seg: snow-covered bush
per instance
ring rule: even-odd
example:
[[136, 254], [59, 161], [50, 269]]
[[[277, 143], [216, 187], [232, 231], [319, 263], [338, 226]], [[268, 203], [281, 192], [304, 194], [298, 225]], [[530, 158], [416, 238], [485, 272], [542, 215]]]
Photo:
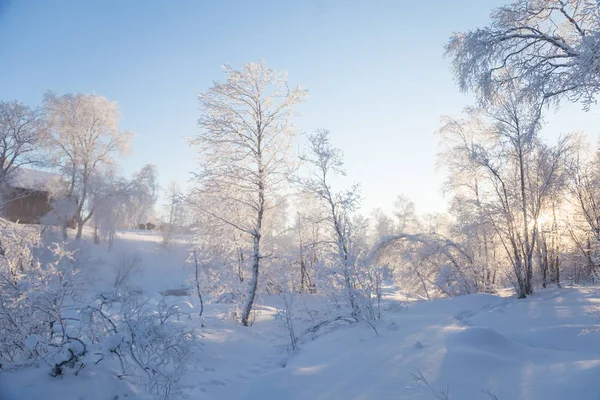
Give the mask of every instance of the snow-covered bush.
[[[105, 338], [98, 353], [101, 358], [119, 358], [122, 376], [129, 376], [143, 384], [148, 391], [158, 398], [167, 399], [175, 391], [179, 380], [186, 369], [187, 359], [195, 336], [193, 332], [185, 328], [184, 322], [191, 317], [174, 305], [169, 306], [162, 298], [156, 305], [142, 297], [128, 292], [117, 291], [108, 296], [103, 296], [98, 310], [102, 318], [109, 322], [111, 335]], [[109, 316], [102, 309], [114, 309], [115, 313]], [[120, 305], [115, 310], [115, 304]]]
[[0, 219], [0, 360], [7, 365], [29, 363], [35, 360], [41, 360], [51, 367], [55, 374], [59, 374], [63, 365], [75, 361], [80, 354], [79, 350], [75, 351], [72, 346], [79, 348], [77, 333], [71, 315], [74, 311], [74, 300], [78, 294], [78, 271], [74, 262], [74, 252], [68, 251], [59, 243], [46, 247], [42, 245], [40, 232], [35, 228], [26, 228]]
[[[182, 324], [191, 317], [174, 305], [168, 305], [163, 299], [153, 302], [137, 294], [118, 289], [111, 293], [95, 298], [87, 297], [89, 291], [78, 267], [79, 262], [75, 251], [69, 251], [61, 244], [44, 245], [39, 229], [17, 225], [0, 219], [0, 369], [8, 369], [31, 365], [47, 365], [50, 374], [56, 376], [71, 373], [77, 375], [83, 369], [92, 369], [102, 362], [114, 359], [118, 362], [107, 365], [120, 378], [127, 378], [143, 386], [157, 398], [166, 399], [176, 390], [176, 385], [186, 367], [187, 358], [195, 335]], [[128, 261], [124, 264], [135, 266], [135, 262]]]
[[140, 254], [136, 253], [131, 255], [121, 254], [118, 261], [116, 265], [116, 274], [114, 283], [114, 287], [117, 288], [122, 287], [133, 271], [134, 272], [140, 265], [141, 259]]
[[386, 237], [374, 246], [369, 257], [371, 263], [378, 265], [387, 263], [394, 266], [395, 279], [407, 294], [426, 299], [441, 297], [449, 297], [471, 293], [475, 291], [476, 274], [473, 264], [473, 257], [461, 245], [436, 234], [402, 234], [394, 236]]
[[[194, 271], [198, 270], [198, 282], [201, 292], [206, 294], [208, 298], [217, 303], [233, 303], [238, 302], [243, 298], [243, 294], [245, 287], [241, 273], [242, 267], [234, 260], [230, 259], [231, 253], [224, 250], [225, 246], [212, 247], [197, 240], [197, 246], [190, 253], [187, 261], [194, 267]], [[196, 287], [196, 278], [194, 273], [194, 277], [190, 277], [190, 284]]]
[[361, 260], [360, 268], [357, 268], [356, 275], [358, 298], [362, 317], [367, 320], [372, 321], [377, 320], [381, 318], [381, 302], [383, 294], [382, 288], [383, 284], [383, 269], [378, 265], [368, 263], [368, 260]]

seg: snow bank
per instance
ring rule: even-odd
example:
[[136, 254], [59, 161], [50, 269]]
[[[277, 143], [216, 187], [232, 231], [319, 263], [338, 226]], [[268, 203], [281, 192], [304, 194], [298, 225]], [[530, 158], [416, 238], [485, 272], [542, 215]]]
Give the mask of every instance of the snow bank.
[[450, 399], [468, 400], [489, 399], [486, 390], [502, 399], [596, 399], [600, 390], [600, 338], [597, 333], [582, 335], [583, 328], [600, 329], [595, 312], [598, 297], [594, 289], [559, 289], [545, 291], [525, 300], [509, 299], [486, 295], [477, 295], [410, 305], [406, 311], [389, 314], [387, 323], [399, 329], [380, 329], [377, 337], [368, 327], [362, 326], [337, 331], [306, 345], [301, 352], [288, 360], [287, 366], [266, 373], [228, 397], [238, 399], [376, 399], [435, 399], [429, 388], [414, 382], [412, 375], [419, 369], [435, 390], [441, 390], [448, 387]]

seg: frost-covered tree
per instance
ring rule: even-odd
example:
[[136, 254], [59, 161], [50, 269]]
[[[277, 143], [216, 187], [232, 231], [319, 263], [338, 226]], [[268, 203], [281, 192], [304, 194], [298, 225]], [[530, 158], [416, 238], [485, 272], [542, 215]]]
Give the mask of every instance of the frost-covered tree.
[[328, 227], [325, 221], [326, 210], [324, 210], [319, 199], [315, 198], [314, 194], [305, 190], [296, 195], [294, 206], [296, 212], [292, 228], [294, 240], [297, 249], [296, 253], [296, 262], [299, 272], [299, 284], [295, 287], [302, 292], [307, 290], [313, 292], [317, 290], [317, 284], [322, 272], [320, 267], [328, 240]]
[[[243, 298], [246, 284], [248, 262], [252, 253], [250, 240], [244, 240], [246, 235], [236, 229], [232, 229], [228, 224], [217, 218], [212, 217], [212, 213], [216, 214], [227, 220], [240, 220], [241, 216], [236, 209], [226, 207], [211, 196], [206, 196], [202, 193], [194, 190], [187, 196], [186, 200], [190, 205], [194, 246], [205, 277], [202, 281], [203, 285], [203, 291], [218, 301], [223, 300], [238, 300]], [[206, 209], [211, 210], [211, 214], [207, 213]]]
[[253, 245], [252, 258], [252, 274], [241, 317], [241, 323], [247, 327], [257, 290], [261, 260], [264, 256], [261, 252], [261, 241], [263, 234], [263, 223], [266, 215], [278, 206], [277, 194], [293, 170], [290, 151], [295, 132], [291, 122], [294, 107], [305, 98], [307, 91], [296, 87], [290, 88], [287, 83], [287, 75], [270, 68], [263, 61], [256, 63], [246, 63], [238, 71], [227, 65], [223, 67], [227, 79], [223, 82], [215, 82], [211, 88], [198, 96], [203, 113], [199, 121], [201, 131], [192, 143], [197, 146], [201, 155], [201, 165], [197, 175], [197, 190], [217, 199], [226, 208], [243, 210], [240, 214], [241, 219], [230, 219], [232, 212], [224, 215], [209, 209], [204, 211], [251, 238]]
[[394, 208], [393, 213], [396, 220], [395, 233], [406, 233], [410, 232], [414, 233], [420, 229], [414, 203], [409, 198], [402, 194], [399, 194], [394, 202]]
[[182, 231], [188, 220], [186, 213], [187, 209], [186, 204], [187, 201], [183, 192], [179, 185], [175, 182], [171, 182], [166, 191], [164, 207], [164, 222], [161, 227], [161, 231], [163, 239], [163, 246], [168, 250], [170, 250], [174, 234]]
[[381, 208], [376, 208], [371, 211], [371, 216], [370, 220], [371, 224], [371, 233], [372, 241], [376, 242], [383, 238], [394, 234], [396, 230], [396, 226], [392, 218], [385, 214]]
[[474, 260], [469, 249], [457, 242], [449, 239], [438, 233], [416, 233], [414, 234], [402, 233], [384, 238], [373, 246], [369, 255], [369, 263], [373, 265], [384, 264], [388, 265], [393, 271], [396, 282], [407, 294], [426, 299], [438, 297], [448, 297], [472, 293], [475, 289]]
[[549, 283], [553, 283], [560, 287], [561, 285], [561, 262], [563, 257], [561, 248], [563, 243], [562, 237], [565, 229], [558, 216], [560, 207], [564, 205], [564, 195], [563, 190], [557, 190], [551, 195], [543, 213], [538, 220], [539, 225], [536, 252], [542, 287], [546, 288]]
[[357, 254], [353, 241], [355, 237], [353, 231], [356, 226], [353, 222], [354, 212], [358, 209], [360, 198], [359, 187], [356, 183], [349, 190], [336, 192], [331, 188], [331, 180], [337, 174], [344, 175], [343, 164], [343, 156], [341, 150], [332, 145], [328, 130], [320, 130], [308, 136], [309, 144], [307, 154], [302, 156], [303, 161], [307, 164], [311, 175], [301, 180], [302, 185], [322, 202], [327, 211], [325, 215], [332, 231], [332, 238], [337, 256], [337, 263], [343, 279], [344, 295], [354, 315], [358, 315], [360, 311], [355, 270], [357, 266]]
[[[483, 99], [489, 99], [515, 80], [521, 81], [523, 91], [530, 97], [557, 100], [565, 96], [576, 101], [581, 101], [587, 106], [594, 101], [600, 87], [600, 3], [596, 0], [518, 0], [494, 10], [491, 14], [491, 23], [487, 26], [466, 32], [456, 33], [449, 40], [446, 49], [451, 58], [454, 72], [462, 89], [475, 91]], [[505, 69], [512, 71], [511, 75], [504, 74]]]
[[[471, 250], [472, 256], [477, 266], [475, 273], [474, 282], [476, 288], [481, 291], [493, 290], [498, 272], [496, 250], [497, 235], [486, 200], [488, 179], [475, 160], [458, 156], [454, 149], [454, 139], [459, 138], [462, 145], [475, 146], [476, 143], [485, 143], [489, 128], [485, 125], [483, 116], [478, 114], [478, 109], [467, 109], [468, 118], [464, 120], [458, 120], [447, 117], [442, 117], [442, 127], [440, 132], [444, 139], [445, 150], [440, 154], [438, 162], [448, 169], [449, 173], [444, 188], [447, 193], [451, 194], [450, 211], [456, 221], [452, 224], [451, 233], [452, 237]], [[452, 137], [447, 136], [447, 132], [453, 132]], [[465, 152], [460, 155], [469, 156]]]
[[131, 194], [129, 205], [128, 219], [129, 223], [132, 227], [136, 227], [141, 223], [147, 223], [152, 216], [154, 206], [158, 198], [159, 189], [158, 180], [158, 174], [156, 166], [152, 164], [147, 164], [139, 171], [134, 174], [130, 181], [128, 190]]
[[442, 129], [448, 151], [457, 162], [462, 163], [462, 169], [451, 165], [451, 170], [455, 175], [464, 174], [470, 182], [470, 197], [480, 212], [484, 212], [486, 224], [480, 227], [479, 235], [485, 232], [485, 225], [491, 224], [497, 234], [506, 257], [513, 269], [519, 296], [524, 297], [533, 292], [534, 255], [539, 237], [539, 219], [551, 196], [562, 183], [565, 170], [565, 157], [570, 147], [569, 138], [562, 139], [556, 146], [548, 146], [540, 141], [538, 134], [541, 124], [541, 110], [539, 105], [529, 103], [517, 90], [497, 98], [493, 106], [485, 112], [473, 112], [468, 120], [460, 121], [447, 119]]
[[18, 101], [0, 101], [0, 196], [3, 188], [10, 176], [20, 167], [30, 165], [40, 161], [41, 154], [40, 150], [42, 147], [46, 132], [46, 124], [42, 112], [38, 109], [34, 109]]
[[[600, 201], [600, 154], [589, 150], [592, 146], [579, 134], [576, 143], [576, 151], [571, 160], [569, 171], [568, 192], [564, 203], [574, 205], [570, 208], [562, 207], [551, 214], [551, 227], [555, 226], [556, 214], [559, 214], [558, 225], [560, 225], [560, 220], [566, 220], [566, 230], [570, 239], [574, 245], [574, 253], [569, 257], [572, 270], [570, 274], [573, 281], [577, 283], [587, 283], [597, 281], [600, 276]], [[565, 216], [566, 210], [571, 211]]]
[[104, 173], [114, 167], [116, 162], [115, 157], [127, 151], [132, 134], [120, 131], [118, 127], [120, 116], [117, 104], [99, 95], [69, 94], [59, 96], [51, 92], [44, 96], [44, 104], [50, 128], [49, 147], [52, 159], [56, 167], [60, 170], [68, 184], [67, 195], [75, 204], [73, 217], [77, 226], [76, 239], [81, 238], [84, 225], [92, 218], [94, 211], [93, 206], [90, 202], [94, 175]]
[[139, 197], [145, 197], [146, 190], [140, 187], [140, 183], [134, 179], [130, 181], [121, 177], [110, 175], [95, 175], [91, 186], [93, 189], [90, 200], [91, 207], [94, 211], [92, 219], [94, 226], [94, 242], [99, 245], [101, 236], [105, 238], [108, 244], [109, 251], [112, 248], [117, 228], [123, 224], [123, 221], [130, 221], [133, 215], [137, 212], [136, 208], [140, 202]]
[[90, 195], [90, 201], [91, 207], [95, 210], [92, 218], [94, 231], [93, 238], [95, 243], [99, 245], [101, 233], [108, 239], [109, 250], [111, 249], [116, 231], [117, 220], [124, 217], [123, 208], [124, 198], [122, 190], [127, 184], [113, 176], [101, 176], [97, 175], [93, 177], [93, 191]]

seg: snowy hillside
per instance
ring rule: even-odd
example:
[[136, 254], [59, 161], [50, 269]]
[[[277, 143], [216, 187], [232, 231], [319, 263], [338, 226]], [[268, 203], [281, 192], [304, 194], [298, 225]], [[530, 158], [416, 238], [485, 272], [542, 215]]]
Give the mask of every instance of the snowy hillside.
[[[194, 295], [164, 297], [169, 304], [186, 305], [191, 317], [182, 321], [199, 335], [180, 383], [181, 389], [176, 398], [193, 399], [445, 399], [477, 400], [494, 398], [501, 399], [597, 399], [600, 392], [600, 334], [594, 331], [600, 328], [600, 287], [552, 289], [543, 290], [526, 299], [479, 294], [425, 302], [405, 302], [398, 288], [388, 287], [383, 305], [383, 315], [373, 328], [365, 322], [354, 324], [341, 323], [310, 333], [304, 333], [319, 321], [330, 319], [335, 313], [325, 298], [309, 294], [297, 295], [294, 302], [294, 322], [300, 341], [298, 349], [290, 353], [285, 332], [273, 316], [284, 306], [281, 296], [267, 296], [260, 299], [260, 314], [252, 327], [242, 327], [229, 317], [231, 304], [208, 304], [202, 321], [197, 315], [198, 301]], [[159, 237], [156, 233], [129, 231], [120, 233], [112, 251], [83, 243], [83, 250], [93, 262], [98, 291], [106, 290], [114, 278], [111, 262], [132, 251], [140, 256], [140, 267], [127, 279], [156, 300], [164, 290], [186, 287], [191, 268], [186, 262], [185, 239], [177, 242], [170, 253], [159, 246]], [[147, 396], [123, 380], [119, 380], [105, 368], [86, 367], [77, 375], [49, 376], [47, 366], [0, 373], [0, 400], [32, 399], [65, 400], [143, 398]], [[415, 380], [420, 373], [429, 383]]]
[[378, 328], [379, 337], [367, 326], [342, 329], [308, 344], [296, 355], [290, 358], [287, 366], [262, 375], [240, 391], [242, 399], [428, 399], [443, 398], [411, 377], [420, 371], [436, 391], [447, 390], [450, 399], [476, 400], [490, 398], [487, 391], [501, 399], [597, 399], [600, 387], [597, 377], [600, 370], [600, 345], [598, 333], [583, 333], [598, 328], [598, 289], [550, 289], [525, 300], [484, 295], [471, 295], [458, 298], [408, 305], [407, 309], [387, 314]]

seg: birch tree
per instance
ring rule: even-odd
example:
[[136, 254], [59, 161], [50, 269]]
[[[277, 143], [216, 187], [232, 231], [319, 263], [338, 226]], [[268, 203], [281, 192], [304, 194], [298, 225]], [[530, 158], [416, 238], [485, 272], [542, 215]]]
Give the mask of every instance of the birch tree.
[[320, 199], [316, 199], [313, 193], [305, 190], [297, 194], [294, 206], [297, 210], [295, 222], [293, 228], [296, 237], [300, 280], [299, 290], [303, 292], [307, 290], [314, 293], [317, 289], [319, 274], [318, 266], [322, 260], [324, 249], [328, 243], [326, 220], [327, 220], [326, 213], [321, 205]]
[[582, 266], [576, 273], [574, 279], [577, 283], [582, 282], [592, 282], [597, 280], [600, 273], [599, 269], [600, 261], [600, 201], [600, 155], [597, 151], [593, 156], [589, 151], [590, 145], [579, 136], [579, 144], [577, 153], [572, 159], [570, 170], [569, 194], [568, 199], [574, 206], [568, 222], [569, 235], [583, 259]]
[[287, 83], [287, 74], [273, 70], [262, 61], [257, 63], [246, 63], [238, 71], [227, 65], [223, 67], [226, 78], [224, 82], [215, 82], [211, 88], [198, 96], [202, 111], [199, 121], [201, 133], [191, 142], [199, 148], [201, 160], [200, 170], [196, 174], [198, 185], [197, 190], [217, 199], [225, 208], [240, 210], [241, 219], [230, 219], [231, 213], [222, 214], [218, 211], [203, 210], [248, 237], [252, 240], [252, 273], [242, 311], [241, 321], [244, 326], [248, 325], [257, 290], [261, 260], [264, 256], [261, 252], [261, 240], [263, 236], [263, 223], [265, 216], [278, 206], [277, 195], [293, 170], [290, 152], [295, 133], [292, 121], [294, 107], [305, 98], [307, 91], [296, 87], [290, 88]]
[[355, 288], [356, 284], [353, 272], [355, 267], [356, 255], [353, 251], [351, 234], [353, 229], [352, 222], [353, 212], [357, 210], [360, 198], [358, 185], [354, 185], [350, 190], [338, 192], [332, 191], [331, 180], [335, 174], [344, 175], [342, 153], [340, 149], [334, 147], [331, 143], [328, 130], [319, 130], [308, 137], [309, 141], [308, 154], [302, 157], [303, 161], [307, 164], [310, 170], [310, 177], [301, 180], [303, 186], [311, 192], [324, 203], [327, 209], [327, 220], [333, 230], [333, 241], [335, 245], [342, 275], [345, 294], [354, 317], [360, 313], [357, 295]]
[[[513, 268], [518, 295], [524, 298], [533, 292], [533, 277], [534, 255], [539, 235], [539, 218], [553, 192], [563, 179], [565, 156], [569, 149], [569, 138], [564, 138], [555, 146], [544, 145], [538, 138], [538, 132], [541, 126], [541, 111], [539, 105], [527, 103], [516, 91], [508, 93], [487, 112], [471, 116], [479, 121], [448, 121], [442, 130], [455, 158], [462, 161], [474, 174], [481, 174], [481, 185], [477, 186], [481, 210], [486, 210], [487, 219], [494, 227], [506, 256]], [[479, 137], [465, 133], [474, 127], [481, 130]]]
[[[455, 218], [455, 222], [451, 228], [452, 237], [461, 242], [467, 248], [471, 249], [472, 256], [478, 268], [474, 280], [477, 290], [492, 290], [496, 280], [496, 270], [495, 266], [496, 254], [495, 250], [497, 237], [491, 217], [492, 214], [487, 204], [491, 195], [486, 175], [475, 160], [469, 157], [475, 150], [476, 144], [486, 143], [486, 136], [491, 134], [489, 126], [485, 126], [483, 114], [477, 109], [467, 109], [468, 120], [458, 120], [447, 117], [442, 117], [442, 127], [439, 132], [444, 138], [445, 149], [439, 156], [438, 162], [449, 170], [448, 179], [444, 186], [445, 190], [453, 196], [450, 206], [450, 212]], [[458, 141], [460, 147], [470, 149], [471, 153], [455, 149]]]
[[[583, 102], [586, 107], [593, 103], [600, 88], [600, 3], [596, 0], [518, 0], [492, 11], [490, 25], [465, 32], [454, 33], [446, 46], [446, 52], [451, 57], [453, 71], [461, 88], [466, 91], [472, 90], [479, 94], [481, 99], [488, 100], [516, 79], [523, 83], [522, 90], [530, 96], [550, 100], [557, 100], [564, 97]], [[507, 68], [513, 71], [512, 76], [502, 73]]]
[[[120, 116], [117, 103], [98, 95], [76, 94], [68, 94], [60, 96], [50, 92], [43, 97], [50, 128], [49, 147], [54, 164], [61, 171], [68, 183], [67, 196], [75, 202], [74, 219], [77, 226], [76, 238], [80, 240], [84, 225], [91, 219], [94, 213], [94, 209], [90, 200], [92, 191], [93, 176], [104, 170], [108, 170], [114, 167], [116, 162], [115, 157], [126, 152], [132, 136], [131, 132], [121, 132], [118, 127]], [[67, 234], [65, 229], [62, 234]]]

